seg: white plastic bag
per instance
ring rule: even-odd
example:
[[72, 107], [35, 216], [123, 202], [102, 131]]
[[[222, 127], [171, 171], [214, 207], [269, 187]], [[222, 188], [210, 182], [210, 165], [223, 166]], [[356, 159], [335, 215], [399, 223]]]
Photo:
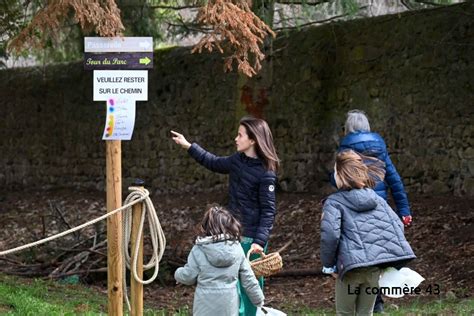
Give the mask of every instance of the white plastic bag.
[[413, 270], [405, 267], [399, 270], [391, 267], [384, 270], [379, 280], [379, 290], [382, 291], [382, 294], [388, 297], [395, 298], [399, 298], [404, 296], [408, 292], [412, 292], [412, 289], [415, 289], [421, 282], [425, 280], [422, 276]]
[[263, 308], [258, 307], [257, 310], [256, 316], [287, 316], [287, 314], [279, 310], [264, 306]]

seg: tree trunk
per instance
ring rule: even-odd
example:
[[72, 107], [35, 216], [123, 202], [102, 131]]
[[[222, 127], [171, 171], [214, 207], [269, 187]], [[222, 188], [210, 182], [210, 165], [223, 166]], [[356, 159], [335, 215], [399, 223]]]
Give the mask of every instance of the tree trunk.
[[[264, 108], [270, 104], [270, 96], [273, 78], [273, 65], [271, 57], [273, 46], [273, 38], [269, 35], [264, 42], [264, 46], [262, 50], [266, 57], [262, 62], [262, 67], [258, 74], [251, 78], [239, 73], [239, 79], [237, 83], [238, 95], [236, 102], [236, 117], [237, 123], [243, 115], [251, 115], [260, 118], [264, 118]], [[274, 1], [264, 0], [254, 0], [252, 4], [252, 9], [255, 14], [270, 27], [273, 27], [274, 5]]]

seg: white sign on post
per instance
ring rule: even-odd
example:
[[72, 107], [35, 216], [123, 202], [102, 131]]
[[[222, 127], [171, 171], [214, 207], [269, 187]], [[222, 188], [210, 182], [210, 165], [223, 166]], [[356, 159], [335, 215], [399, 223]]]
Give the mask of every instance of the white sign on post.
[[[93, 97], [94, 101], [106, 101], [107, 111], [107, 117], [102, 139], [107, 140], [130, 140], [132, 136], [133, 132], [135, 117], [135, 101], [148, 101], [148, 72], [145, 70], [94, 70], [93, 75]], [[85, 37], [84, 41], [85, 53], [101, 53], [100, 55], [88, 54], [88, 58], [95, 57], [109, 67], [120, 69], [125, 66], [121, 64], [113, 64], [109, 61], [117, 59], [122, 62], [127, 63], [130, 54], [122, 56], [116, 53], [134, 53], [153, 52], [153, 41], [152, 37], [125, 37], [119, 38]], [[139, 59], [135, 66], [142, 68], [141, 64], [143, 60]], [[128, 65], [127, 68], [133, 68], [134, 64]], [[131, 56], [135, 58], [141, 58], [140, 56]], [[114, 53], [109, 56], [108, 53]]]
[[84, 37], [84, 52], [95, 52], [99, 53], [110, 52], [153, 52], [153, 37], [117, 37], [113, 38], [95, 37]]
[[147, 70], [94, 70], [93, 81], [94, 79], [93, 88], [93, 97], [94, 101], [106, 101], [112, 98], [124, 97], [125, 98], [136, 101], [148, 101], [148, 74]]

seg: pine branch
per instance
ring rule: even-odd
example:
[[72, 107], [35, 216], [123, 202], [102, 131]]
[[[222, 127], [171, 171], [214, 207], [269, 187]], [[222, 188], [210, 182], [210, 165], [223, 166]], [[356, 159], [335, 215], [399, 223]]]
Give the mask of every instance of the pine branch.
[[[148, 5], [145, 7], [152, 9], [166, 9], [175, 10], [194, 9], [198, 9], [202, 6], [196, 5], [184, 5], [180, 6], [164, 5]], [[127, 4], [125, 5], [121, 5], [122, 8], [137, 7], [143, 7], [143, 5], [135, 4]]]
[[332, 2], [332, 0], [322, 0], [314, 2], [299, 1], [283, 0], [279, 1], [277, 0], [276, 3], [287, 5], [300, 5], [315, 6], [326, 3]]
[[338, 15], [327, 19], [309, 22], [307, 23], [291, 27], [283, 27], [274, 29], [274, 31], [288, 30], [300, 28], [309, 26], [317, 24], [321, 24], [344, 17], [348, 16], [348, 14], [341, 14], [343, 15]]
[[154, 9], [165, 9], [176, 10], [193, 9], [198, 9], [201, 7], [196, 5], [179, 6], [175, 6], [157, 5], [151, 5], [153, 6], [148, 6], [149, 8]]
[[445, 6], [445, 5], [437, 3], [427, 1], [419, 0], [411, 0], [417, 3], [428, 5], [439, 7]]
[[60, 30], [70, 16], [70, 11], [74, 10], [74, 18], [84, 31], [89, 31], [94, 30], [98, 34], [105, 37], [117, 36], [121, 36], [124, 29], [120, 16], [120, 12], [114, 0], [49, 0], [47, 4], [36, 13], [27, 27], [22, 30], [9, 44], [9, 49], [18, 52], [26, 48], [43, 46], [48, 37], [53, 39], [57, 38]]
[[192, 31], [208, 34], [212, 32], [212, 29], [208, 28], [200, 27], [196, 24], [190, 24], [184, 23], [178, 24], [167, 22], [167, 25], [170, 27], [182, 27], [188, 31], [190, 31], [188, 33]]
[[[343, 14], [341, 15], [333, 16], [333, 17], [326, 19], [323, 20], [313, 21], [299, 25], [294, 26], [290, 27], [283, 27], [274, 29], [274, 31], [288, 30], [301, 28], [317, 24], [321, 24], [342, 18], [351, 15], [349, 14]], [[358, 9], [361, 10], [368, 8], [368, 6], [363, 6]]]
[[[219, 0], [209, 0], [207, 4], [199, 10], [197, 21], [212, 28], [213, 32], [204, 36], [195, 46], [192, 51], [201, 53], [204, 48], [210, 52], [216, 49], [223, 54], [225, 48], [229, 48], [234, 52], [229, 56], [224, 59], [224, 70], [228, 71], [232, 70], [234, 61], [236, 62], [238, 71], [250, 77], [256, 74], [261, 68], [261, 62], [265, 57], [260, 48], [268, 35], [275, 37], [275, 33], [260, 19], [253, 13], [247, 1]], [[254, 62], [251, 66], [249, 59]]]
[[408, 9], [408, 10], [412, 10], [411, 6], [408, 4], [406, 0], [400, 0], [400, 1], [404, 7]]

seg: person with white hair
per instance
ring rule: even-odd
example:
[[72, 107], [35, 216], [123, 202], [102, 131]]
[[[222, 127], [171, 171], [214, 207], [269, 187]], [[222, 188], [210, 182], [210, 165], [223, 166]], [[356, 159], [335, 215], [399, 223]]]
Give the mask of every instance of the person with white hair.
[[[378, 181], [373, 190], [383, 199], [388, 200], [388, 190], [389, 188], [396, 206], [395, 210], [405, 226], [409, 226], [412, 221], [412, 217], [408, 199], [403, 183], [396, 169], [389, 156], [386, 145], [382, 137], [377, 133], [371, 131], [369, 121], [366, 114], [362, 111], [358, 110], [352, 110], [348, 112], [344, 128], [345, 135], [340, 142], [338, 152], [350, 149], [367, 156], [376, 158], [385, 163], [385, 176], [384, 180]], [[383, 301], [379, 294], [374, 307], [374, 312], [383, 312]], [[334, 177], [331, 177], [331, 182], [335, 185]]]
[[369, 121], [366, 114], [362, 111], [358, 110], [352, 110], [347, 113], [347, 118], [344, 127], [345, 135], [340, 142], [339, 152], [344, 150], [351, 149], [361, 154], [379, 159], [385, 163], [385, 171], [386, 173], [384, 181], [379, 181], [374, 189], [378, 195], [387, 200], [388, 198], [388, 189], [390, 189], [396, 206], [396, 211], [406, 227], [411, 224], [412, 218], [408, 198], [402, 181], [395, 167], [392, 162], [388, 153], [386, 145], [382, 137], [377, 133], [371, 131]]

